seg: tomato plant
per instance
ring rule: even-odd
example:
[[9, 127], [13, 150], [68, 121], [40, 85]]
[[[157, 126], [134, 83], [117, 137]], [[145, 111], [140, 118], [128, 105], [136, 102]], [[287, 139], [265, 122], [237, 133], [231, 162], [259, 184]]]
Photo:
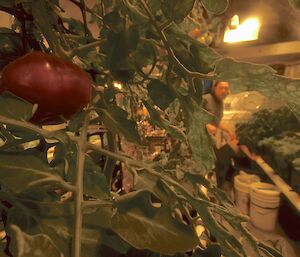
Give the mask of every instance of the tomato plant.
[[[1, 212], [5, 233], [1, 246], [2, 252], [9, 256], [35, 257], [126, 256], [176, 256], [247, 257], [245, 245], [250, 246], [256, 255], [281, 256], [276, 251], [255, 240], [244, 225], [248, 218], [242, 216], [222, 191], [210, 184], [203, 176], [214, 167], [213, 145], [204, 125], [213, 118], [201, 109], [202, 84], [204, 80], [223, 80], [231, 82], [235, 90], [257, 90], [270, 97], [283, 98], [299, 120], [300, 115], [299, 90], [299, 81], [279, 76], [268, 66], [239, 62], [222, 56], [204, 44], [188, 36], [188, 28], [194, 28], [207, 17], [224, 12], [228, 5], [228, 0], [174, 0], [170, 1], [154, 0], [132, 0], [98, 1], [92, 6], [86, 1], [28, 0], [0, 1], [0, 10], [13, 15], [16, 19], [11, 29], [0, 30], [0, 45], [9, 46], [0, 49], [2, 67], [8, 63], [2, 74], [6, 91], [0, 95], [0, 184]], [[138, 113], [138, 107], [146, 108], [147, 119], [154, 127], [163, 129], [176, 144], [173, 154], [167, 155], [164, 163], [153, 160], [148, 156], [141, 156], [147, 145], [147, 138], [140, 133], [138, 127], [141, 123]], [[33, 119], [55, 120], [61, 114], [68, 119], [67, 127], [48, 130], [35, 125], [30, 120], [36, 102], [40, 105]], [[66, 2], [79, 8], [82, 17], [65, 18], [61, 2]], [[200, 220], [206, 228], [202, 236], [208, 244], [202, 245], [196, 232], [197, 224]], [[128, 174], [132, 182], [128, 190], [124, 189], [125, 185], [119, 186], [120, 174]], [[197, 184], [203, 185], [216, 200], [214, 203], [198, 189]], [[96, 143], [90, 142], [91, 131], [96, 125], [100, 140]], [[89, 103], [90, 83], [82, 69], [88, 73], [94, 85]], [[90, 21], [98, 28], [95, 34], [90, 32]], [[33, 52], [14, 62], [21, 54], [30, 53], [33, 49], [40, 52]], [[81, 68], [63, 60], [74, 60]], [[217, 219], [215, 215], [222, 216], [226, 224]], [[58, 94], [52, 89], [63, 90], [64, 94]], [[177, 159], [175, 165], [171, 165], [173, 156]], [[62, 77], [57, 74], [67, 74], [67, 79]], [[51, 52], [55, 57], [41, 52]], [[30, 74], [28, 85], [26, 75]], [[213, 235], [217, 243], [211, 241]]]

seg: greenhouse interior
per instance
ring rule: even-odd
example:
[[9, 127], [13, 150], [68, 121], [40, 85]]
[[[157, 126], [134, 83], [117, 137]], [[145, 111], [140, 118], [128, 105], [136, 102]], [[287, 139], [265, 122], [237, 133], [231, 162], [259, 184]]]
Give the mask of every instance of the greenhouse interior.
[[17, 0], [0, 0], [0, 243], [0, 257], [271, 257], [300, 257], [300, 0]]

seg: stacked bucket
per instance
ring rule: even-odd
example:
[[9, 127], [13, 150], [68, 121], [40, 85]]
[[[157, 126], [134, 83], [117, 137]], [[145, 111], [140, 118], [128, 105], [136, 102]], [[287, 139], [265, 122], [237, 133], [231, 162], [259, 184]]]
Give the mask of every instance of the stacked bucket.
[[280, 203], [280, 192], [277, 187], [271, 184], [265, 183], [260, 182], [260, 178], [255, 175], [251, 175], [241, 171], [239, 175], [235, 176], [234, 180], [235, 198], [235, 202], [239, 210], [244, 214], [250, 216], [250, 220], [253, 225], [259, 229], [266, 231], [272, 231], [275, 229], [277, 221], [278, 211]]

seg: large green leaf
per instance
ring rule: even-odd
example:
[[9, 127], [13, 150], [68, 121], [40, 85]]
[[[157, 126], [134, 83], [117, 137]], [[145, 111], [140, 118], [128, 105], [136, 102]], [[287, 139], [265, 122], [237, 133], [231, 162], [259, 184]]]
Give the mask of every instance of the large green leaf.
[[108, 25], [110, 29], [114, 30], [115, 32], [119, 32], [125, 29], [125, 24], [124, 19], [122, 19], [119, 12], [115, 11], [109, 13], [104, 16], [103, 21]]
[[232, 91], [236, 92], [245, 91], [258, 91], [268, 97], [272, 99], [284, 100], [294, 113], [300, 121], [300, 103], [299, 99], [300, 95], [300, 79], [291, 79], [283, 77], [276, 75], [276, 72], [271, 67], [264, 65], [253, 64], [244, 62], [239, 62], [229, 58], [225, 58], [218, 62], [216, 68], [216, 73], [218, 80], [224, 80], [230, 82], [232, 86]]
[[57, 189], [62, 188], [61, 184], [65, 183], [59, 175], [58, 177], [59, 172], [58, 168], [54, 169], [44, 162], [39, 158], [33, 155], [24, 153], [0, 153], [0, 183], [4, 185], [9, 189], [14, 192], [19, 193], [28, 189], [29, 189], [33, 182], [34, 183], [42, 180], [48, 182], [40, 184], [40, 186], [47, 186], [48, 189]]
[[213, 149], [213, 141], [208, 132], [205, 125], [212, 121], [212, 116], [202, 109], [196, 106], [189, 120], [189, 126], [187, 135], [188, 139], [192, 152], [193, 159], [197, 161], [199, 165], [199, 170], [197, 171], [202, 173], [200, 174], [204, 174], [208, 172], [212, 169], [215, 159], [215, 155]]
[[59, 54], [57, 55], [61, 55], [66, 54], [62, 51], [62, 45], [60, 41], [60, 37], [58, 36], [58, 32], [54, 30], [54, 28], [58, 28], [58, 14], [57, 12], [58, 8], [55, 2], [56, 1], [42, 0], [34, 0], [36, 1], [32, 1], [32, 14], [34, 19], [34, 23], [40, 30], [46, 39], [50, 47], [53, 52]]
[[166, 130], [168, 134], [169, 134], [175, 138], [176, 138], [184, 142], [186, 141], [186, 137], [183, 131], [177, 127], [173, 125], [167, 120], [162, 117], [161, 116], [159, 112], [148, 102], [144, 101], [144, 104], [148, 111], [151, 119], [150, 122], [153, 124]]
[[109, 187], [108, 187], [106, 178], [102, 170], [90, 157], [86, 157], [85, 163], [84, 184], [84, 192], [89, 195], [92, 196], [99, 198], [108, 198], [109, 196]]
[[11, 238], [9, 249], [14, 257], [44, 257], [47, 252], [47, 257], [62, 257], [60, 252], [49, 237], [44, 234], [37, 234], [32, 236], [25, 233], [21, 231], [19, 227], [15, 225], [11, 225], [7, 232]]
[[190, 13], [193, 8], [195, 1], [196, 0], [187, 0], [183, 1], [179, 0], [163, 0], [161, 8], [165, 16], [169, 19], [178, 23], [182, 22], [186, 16]]
[[2, 6], [8, 8], [12, 8], [14, 5], [14, 1], [0, 0], [0, 6]]
[[211, 244], [204, 250], [197, 249], [193, 255], [191, 256], [194, 257], [221, 257], [221, 249], [219, 245], [217, 244]]
[[108, 38], [110, 43], [109, 47], [108, 58], [108, 64], [112, 69], [123, 68], [127, 68], [125, 67], [124, 66], [125, 62], [129, 56], [129, 54], [135, 50], [136, 50], [139, 40], [139, 31], [137, 27], [138, 26], [131, 26], [117, 33], [110, 33]]
[[167, 37], [173, 49], [176, 56], [183, 65], [188, 69], [192, 71], [195, 71], [203, 73], [207, 73], [213, 71], [215, 66], [216, 62], [222, 58], [222, 56], [212, 49], [197, 40], [190, 37], [177, 25], [174, 25], [167, 29], [166, 30]]
[[138, 191], [136, 192], [130, 193], [119, 198], [116, 203], [117, 211], [112, 220], [113, 230], [125, 240], [138, 249], [148, 249], [152, 251], [159, 252], [164, 254], [173, 255], [178, 252], [184, 252], [190, 250], [198, 244], [198, 239], [193, 230], [188, 226], [178, 221], [172, 217], [171, 213], [167, 207], [163, 205], [159, 208], [154, 208], [150, 200], [150, 193], [147, 191]]
[[[81, 236], [82, 244], [82, 256], [97, 256], [102, 245], [105, 245], [111, 248], [120, 253], [125, 254], [131, 246], [129, 245], [112, 231], [110, 230], [104, 229], [96, 225], [93, 226], [85, 225], [84, 224]], [[67, 256], [71, 256], [71, 249], [73, 234], [73, 229], [71, 220], [58, 218], [54, 219], [45, 219], [41, 220], [41, 225], [48, 235], [52, 238], [55, 243], [63, 253]]]
[[[84, 25], [80, 20], [72, 18], [63, 18], [64, 23], [68, 25], [68, 29], [73, 33], [78, 35], [87, 36], [85, 33], [86, 33]], [[92, 36], [91, 32], [88, 30], [87, 32], [89, 36]]]
[[29, 120], [32, 116], [33, 105], [26, 101], [16, 96], [9, 92], [5, 92], [0, 95], [0, 115], [10, 118], [21, 120]]
[[288, 0], [291, 5], [296, 9], [300, 10], [300, 1], [298, 0]]
[[149, 20], [148, 18], [141, 8], [139, 8], [137, 4], [135, 5], [130, 2], [132, 1], [126, 0], [122, 0], [124, 1], [119, 1], [121, 2], [120, 6], [125, 13], [128, 13], [134, 23], [143, 26], [148, 24]]
[[[153, 178], [153, 176], [145, 171], [139, 171], [139, 174], [136, 187], [134, 187], [138, 190], [146, 190], [150, 192], [154, 195], [161, 201], [164, 203], [168, 204], [171, 202], [170, 195], [166, 191], [162, 185], [160, 180], [157, 178]], [[170, 207], [172, 206], [167, 206]]]
[[215, 14], [220, 14], [224, 12], [225, 12], [228, 7], [229, 3], [229, 0], [201, 0], [202, 3], [206, 10]]
[[[14, 60], [18, 57], [24, 54], [22, 45], [22, 41], [20, 35], [16, 33], [12, 30], [8, 28], [5, 28], [1, 27], [0, 30], [0, 57], [1, 55], [0, 64], [0, 70], [6, 65], [10, 62]], [[3, 1], [9, 3], [11, 2], [9, 1]]]
[[154, 103], [163, 110], [164, 110], [175, 100], [176, 96], [174, 92], [164, 83], [159, 80], [155, 79], [156, 80], [151, 80], [147, 87], [149, 96]]
[[[85, 159], [83, 183], [84, 189], [84, 194], [101, 199], [109, 197], [109, 189], [107, 184], [105, 175], [104, 175], [102, 170], [92, 159], [89, 155], [86, 155]], [[66, 149], [66, 154], [63, 158], [67, 160], [69, 168], [66, 175], [66, 179], [71, 182], [75, 183], [77, 171], [77, 148], [75, 143]]]
[[135, 62], [136, 65], [138, 65], [138, 68], [141, 69], [144, 67], [148, 66], [146, 65], [151, 65], [156, 61], [156, 57], [157, 53], [155, 46], [152, 42], [146, 41], [140, 41], [138, 45], [136, 50], [131, 54], [132, 58]]
[[109, 108], [104, 110], [103, 111], [103, 121], [106, 126], [114, 133], [119, 134], [119, 133], [123, 135], [128, 141], [139, 143], [140, 141], [140, 137], [137, 131], [136, 127], [136, 123], [132, 120], [128, 119], [128, 113], [124, 110], [121, 108], [117, 106], [109, 106]]

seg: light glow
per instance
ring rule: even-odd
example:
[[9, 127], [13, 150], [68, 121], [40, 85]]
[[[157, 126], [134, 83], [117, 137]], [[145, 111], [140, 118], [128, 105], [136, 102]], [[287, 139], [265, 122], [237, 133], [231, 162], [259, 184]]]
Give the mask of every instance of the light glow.
[[118, 82], [114, 82], [113, 84], [115, 88], [118, 88], [116, 89], [122, 90], [122, 84]]
[[239, 42], [246, 41], [250, 41], [257, 40], [258, 38], [259, 33], [261, 25], [260, 20], [256, 17], [251, 17], [247, 19], [241, 24], [239, 24], [239, 19], [238, 15], [234, 15], [231, 20], [231, 23], [229, 27], [225, 30], [224, 41], [224, 42], [229, 43]]

